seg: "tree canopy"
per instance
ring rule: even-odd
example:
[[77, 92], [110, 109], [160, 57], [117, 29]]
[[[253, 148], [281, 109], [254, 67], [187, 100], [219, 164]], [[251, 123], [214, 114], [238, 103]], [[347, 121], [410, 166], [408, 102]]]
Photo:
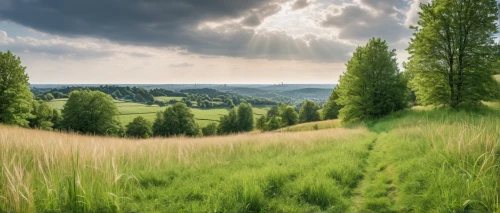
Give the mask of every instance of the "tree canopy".
[[228, 115], [225, 115], [220, 118], [220, 122], [218, 128], [218, 134], [227, 134], [243, 132], [247, 132], [253, 130], [254, 126], [254, 122], [252, 105], [244, 102], [238, 106], [237, 111], [234, 109], [230, 109]]
[[496, 55], [495, 51], [494, 34], [498, 32], [498, 9], [496, 0], [435, 0], [427, 4], [421, 4], [420, 20], [417, 25], [413, 27], [414, 36], [411, 40], [408, 50], [410, 54], [409, 62], [404, 65], [410, 79], [409, 84], [416, 95], [418, 103], [425, 105], [446, 105], [456, 108], [464, 104], [480, 104], [480, 100], [490, 100], [496, 96], [497, 83], [493, 77], [493, 72]]
[[212, 123], [208, 124], [205, 128], [204, 126], [202, 129], [203, 136], [212, 136], [217, 135], [217, 129], [218, 127], [216, 123]]
[[339, 87], [337, 91], [339, 96], [337, 103], [343, 106], [339, 113], [343, 123], [349, 123], [384, 116], [394, 111], [400, 110], [406, 108], [406, 95], [407, 89], [403, 74], [399, 72], [396, 60], [396, 55], [395, 50], [389, 50], [387, 43], [379, 38], [373, 38], [363, 47], [358, 47], [347, 64], [347, 70], [341, 78]]
[[299, 115], [299, 122], [302, 123], [309, 122], [320, 121], [320, 116], [318, 112], [319, 108], [315, 103], [309, 100], [305, 100], [300, 110]]
[[52, 130], [54, 125], [53, 121], [57, 123], [58, 116], [60, 116], [57, 112], [57, 110], [52, 109], [48, 104], [42, 101], [37, 101], [33, 100], [33, 107], [32, 112], [31, 112], [33, 116], [29, 119], [29, 125], [31, 128], [35, 128], [45, 130]]
[[88, 133], [102, 135], [118, 135], [122, 134], [123, 129], [118, 118], [119, 114], [120, 114], [111, 96], [98, 91], [81, 90], [83, 91], [74, 91], [70, 93], [67, 103], [64, 106], [62, 112], [63, 116], [62, 127], [67, 130], [74, 131], [86, 134]]
[[238, 108], [238, 114], [237, 112], [238, 119], [238, 123], [239, 129], [237, 129], [241, 132], [245, 132], [252, 131], [254, 127], [254, 121], [252, 105], [247, 103], [241, 103]]
[[184, 135], [189, 136], [198, 136], [200, 131], [198, 126], [195, 121], [194, 116], [191, 111], [184, 103], [178, 102], [172, 106], [168, 107], [163, 113], [158, 115], [153, 127], [154, 131], [154, 135], [167, 137], [172, 136]]
[[26, 68], [21, 65], [21, 60], [9, 51], [5, 53], [0, 51], [0, 123], [23, 126], [28, 128], [29, 124], [28, 119], [31, 117], [32, 103], [33, 96], [28, 86], [29, 86], [28, 75], [24, 73]]
[[339, 114], [339, 110], [342, 108], [337, 102], [339, 96], [338, 95], [336, 89], [334, 89], [328, 99], [322, 111], [323, 119], [326, 120], [337, 119]]
[[299, 116], [295, 109], [296, 108], [291, 106], [287, 106], [285, 107], [284, 107], [280, 114], [280, 116], [284, 125], [287, 126], [291, 126], [297, 124], [299, 120]]
[[240, 132], [239, 129], [238, 119], [237, 112], [234, 110], [236, 109], [230, 109], [228, 115], [225, 115], [220, 118], [220, 122], [218, 128], [218, 133], [221, 134], [228, 134]]
[[134, 120], [128, 124], [127, 123], [126, 130], [126, 135], [130, 137], [141, 138], [148, 138], [152, 136], [153, 135], [152, 126], [151, 122], [150, 122], [143, 117], [141, 116], [137, 116], [139, 117], [134, 118]]

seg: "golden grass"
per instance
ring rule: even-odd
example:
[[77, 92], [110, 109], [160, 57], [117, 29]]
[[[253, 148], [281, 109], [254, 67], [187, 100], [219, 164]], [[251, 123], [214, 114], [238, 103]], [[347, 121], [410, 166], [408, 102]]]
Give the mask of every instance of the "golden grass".
[[[319, 142], [332, 142], [369, 134], [367, 129], [332, 129], [309, 132], [286, 133], [278, 132], [255, 134], [245, 134], [213, 137], [195, 138], [157, 138], [142, 140], [92, 136], [85, 136], [74, 134], [41, 131], [12, 127], [0, 126], [0, 210], [3, 205], [16, 212], [36, 212], [34, 200], [40, 199], [41, 194], [48, 199], [55, 200], [47, 203], [61, 202], [61, 196], [67, 200], [84, 198], [89, 200], [95, 195], [95, 199], [102, 199], [102, 193], [110, 199], [104, 202], [110, 203], [117, 202], [117, 192], [125, 190], [129, 182], [136, 180], [135, 171], [152, 171], [164, 168], [172, 164], [184, 166], [211, 165], [224, 165], [236, 156], [240, 158], [265, 149], [286, 150], [299, 150], [305, 147], [312, 147]], [[85, 206], [81, 209], [91, 209], [91, 207]], [[35, 192], [38, 199], [33, 199]], [[73, 183], [68, 186], [65, 182]]]
[[341, 121], [338, 119], [334, 120], [329, 120], [314, 122], [305, 123], [299, 124], [292, 126], [286, 127], [278, 130], [276, 131], [285, 132], [292, 132], [307, 131], [311, 131], [315, 130], [315, 125], [317, 125], [319, 131], [320, 130], [325, 129], [329, 129], [341, 127]]

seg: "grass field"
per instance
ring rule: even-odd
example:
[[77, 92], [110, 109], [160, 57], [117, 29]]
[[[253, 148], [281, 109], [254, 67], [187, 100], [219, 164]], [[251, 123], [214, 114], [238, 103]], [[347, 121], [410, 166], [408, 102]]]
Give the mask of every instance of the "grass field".
[[476, 113], [440, 110], [413, 110], [397, 113], [366, 126], [326, 129], [316, 131], [255, 133], [220, 137], [135, 140], [63, 134], [0, 126], [0, 212], [251, 212], [499, 212], [500, 175], [500, 111], [487, 109]]
[[[153, 105], [151, 106], [139, 103], [115, 100], [116, 105], [118, 108], [121, 114], [119, 117], [123, 125], [127, 125], [129, 123], [138, 116], [142, 116], [152, 122], [156, 119], [156, 112], [165, 110], [167, 107], [160, 107], [157, 105]], [[219, 122], [220, 117], [223, 115], [228, 114], [227, 108], [212, 108], [208, 109], [196, 108], [190, 108], [195, 117], [197, 124], [201, 127], [207, 126], [209, 123]], [[254, 118], [257, 119], [262, 115], [265, 115], [270, 108], [269, 106], [253, 106]], [[56, 109], [62, 109], [67, 100], [68, 99], [58, 99], [46, 102], [52, 107]], [[159, 97], [162, 98], [179, 98], [177, 97]]]
[[[308, 123], [304, 123], [296, 125], [283, 128], [277, 131], [291, 132], [306, 131], [318, 130], [325, 129], [336, 128], [341, 127], [341, 125], [340, 120], [325, 120], [327, 121], [323, 121]], [[318, 127], [317, 128], [317, 129], [314, 128]]]
[[182, 99], [182, 97], [172, 97], [162, 96], [158, 96], [160, 97], [155, 97], [155, 100], [168, 102], [168, 101], [172, 100], [181, 101]]

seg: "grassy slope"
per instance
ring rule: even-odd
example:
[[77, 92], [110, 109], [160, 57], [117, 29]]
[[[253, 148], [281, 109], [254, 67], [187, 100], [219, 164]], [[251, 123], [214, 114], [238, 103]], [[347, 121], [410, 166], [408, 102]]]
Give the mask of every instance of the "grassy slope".
[[[119, 117], [123, 125], [129, 124], [132, 120], [138, 116], [143, 116], [148, 120], [152, 122], [156, 119], [156, 112], [165, 110], [167, 107], [160, 107], [156, 105], [151, 106], [139, 103], [119, 101], [115, 101], [116, 104], [121, 114]], [[209, 109], [191, 108], [192, 113], [194, 114], [198, 124], [202, 127], [214, 122], [218, 122], [221, 116], [227, 114], [228, 112], [227, 108], [213, 108]], [[253, 108], [254, 114], [254, 118], [257, 119], [262, 115], [266, 114], [266, 112], [271, 108], [267, 106], [257, 106]], [[51, 106], [56, 109], [62, 109], [67, 100], [68, 99], [58, 99], [46, 102]], [[180, 99], [177, 97], [167, 97], [169, 98]]]
[[173, 139], [154, 139], [139, 141], [123, 139], [88, 137], [0, 127], [0, 210], [26, 211], [54, 209], [59, 210], [111, 211], [171, 212], [188, 211], [255, 211], [301, 212], [308, 211], [354, 212], [500, 212], [499, 198], [500, 112], [496, 109], [473, 113], [435, 110], [414, 110], [397, 113], [367, 126], [347, 129], [339, 128], [300, 132], [279, 132], [194, 139], [179, 138]]
[[182, 99], [182, 97], [171, 97], [163, 96], [159, 96], [154, 98], [155, 100], [164, 101], [168, 102], [168, 101], [172, 100], [181, 101]]
[[361, 178], [365, 158], [376, 135], [365, 129], [335, 129], [296, 133], [272, 133], [193, 139], [181, 138], [167, 139], [133, 140], [80, 136], [4, 127], [0, 127], [0, 150], [2, 174], [0, 178], [0, 211], [24, 212], [53, 210], [58, 211], [86, 211], [109, 212], [119, 211], [164, 212], [269, 211], [296, 212], [328, 210], [342, 212], [348, 208], [353, 189]]
[[356, 208], [372, 210], [376, 212], [392, 211], [397, 212], [500, 212], [499, 197], [500, 189], [498, 176], [500, 160], [498, 155], [500, 151], [499, 137], [500, 129], [500, 113], [496, 110], [486, 110], [481, 113], [475, 113], [421, 110], [398, 113], [382, 120], [371, 126], [371, 130], [380, 134], [368, 161], [367, 177], [361, 185], [362, 203]]
[[310, 131], [315, 130], [315, 126], [317, 125], [318, 130], [325, 129], [336, 128], [341, 127], [340, 120], [328, 120], [324, 121], [320, 121], [316, 122], [304, 123], [296, 125], [283, 128], [277, 131], [287, 132], [291, 132]]

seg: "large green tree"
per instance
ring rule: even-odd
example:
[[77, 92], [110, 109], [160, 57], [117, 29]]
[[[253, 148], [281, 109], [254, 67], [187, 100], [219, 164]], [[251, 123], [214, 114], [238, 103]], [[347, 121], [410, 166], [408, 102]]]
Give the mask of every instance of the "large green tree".
[[194, 114], [192, 114], [190, 109], [182, 102], [179, 102], [169, 107], [163, 112], [163, 117], [156, 119], [153, 129], [154, 129], [154, 135], [161, 136], [167, 136], [165, 137], [182, 135], [191, 136], [196, 136], [200, 134], [200, 130], [194, 119]]
[[218, 128], [218, 133], [221, 134], [228, 134], [240, 132], [239, 131], [238, 117], [236, 112], [234, 109], [230, 109], [228, 115], [225, 115], [220, 118], [220, 122]]
[[118, 117], [120, 113], [111, 96], [99, 91], [80, 90], [82, 91], [74, 91], [70, 93], [67, 103], [64, 106], [62, 112], [63, 116], [63, 120], [61, 124], [62, 128], [67, 130], [79, 132], [84, 134], [91, 133], [89, 134], [108, 135], [121, 135], [123, 130]]
[[153, 135], [152, 126], [151, 122], [147, 120], [143, 117], [141, 116], [137, 116], [139, 117], [134, 118], [134, 120], [128, 124], [127, 123], [126, 130], [126, 135], [130, 137], [141, 138], [148, 138], [152, 136]]
[[425, 105], [447, 105], [455, 108], [465, 104], [479, 104], [481, 100], [489, 100], [495, 97], [497, 85], [493, 77], [493, 65], [495, 61], [494, 34], [498, 32], [498, 9], [496, 0], [434, 0], [427, 4], [421, 4], [420, 20], [416, 26], [412, 27], [414, 31], [414, 36], [411, 40], [408, 50], [410, 54], [409, 62], [404, 65], [410, 79], [409, 85], [415, 93], [419, 103]]
[[299, 122], [301, 123], [319, 121], [320, 119], [320, 114], [318, 113], [319, 107], [313, 102], [309, 100], [305, 100], [300, 110], [299, 115]]
[[333, 90], [322, 111], [323, 119], [326, 120], [337, 119], [339, 114], [340, 109], [342, 108], [337, 102], [339, 96], [338, 95], [336, 91], [336, 90], [338, 87]]
[[238, 107], [238, 114], [237, 112], [239, 131], [241, 132], [245, 132], [252, 131], [254, 127], [254, 121], [252, 105], [247, 103], [241, 103]]
[[373, 38], [363, 47], [358, 47], [347, 64], [347, 70], [340, 80], [340, 86], [337, 91], [339, 96], [337, 103], [343, 106], [339, 113], [341, 118], [344, 123], [348, 123], [381, 117], [395, 111], [400, 110], [406, 107], [406, 99], [407, 89], [403, 74], [399, 71], [396, 60], [395, 50], [389, 50], [387, 43], [379, 38]]
[[28, 75], [24, 73], [26, 68], [21, 65], [21, 60], [9, 51], [5, 53], [0, 51], [0, 123], [23, 126], [28, 128], [29, 124], [28, 119], [31, 117], [32, 103], [33, 96], [29, 88]]

